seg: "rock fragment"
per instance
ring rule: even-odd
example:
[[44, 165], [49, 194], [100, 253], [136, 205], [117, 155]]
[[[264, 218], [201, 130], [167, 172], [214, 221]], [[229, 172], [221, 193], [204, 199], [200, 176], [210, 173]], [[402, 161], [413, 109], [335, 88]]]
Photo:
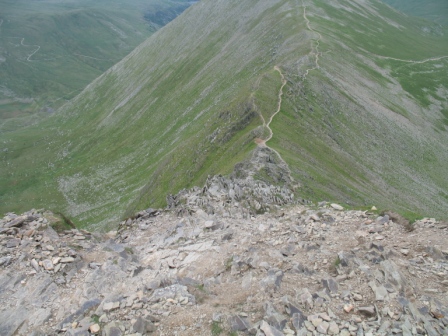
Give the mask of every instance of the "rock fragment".
[[120, 302], [118, 301], [114, 302], [108, 302], [103, 305], [103, 310], [107, 312], [118, 309], [120, 306]]
[[337, 293], [339, 288], [337, 282], [333, 279], [331, 278], [327, 278], [329, 279], [322, 279], [322, 283], [325, 288], [331, 293]]
[[284, 336], [282, 332], [274, 327], [269, 325], [266, 321], [262, 321], [261, 326], [260, 324], [260, 329], [264, 332], [265, 336]]
[[249, 322], [247, 318], [237, 315], [229, 317], [228, 322], [232, 331], [244, 331], [248, 330], [252, 327], [250, 322]]
[[373, 306], [367, 306], [365, 307], [359, 307], [358, 309], [359, 313], [360, 313], [368, 317], [372, 317], [376, 315], [375, 311], [375, 307]]
[[329, 205], [331, 206], [331, 207], [336, 210], [341, 211], [345, 209], [340, 205], [335, 203], [333, 203]]
[[100, 327], [99, 324], [94, 324], [90, 326], [89, 329], [92, 334], [95, 334], [99, 332], [100, 331]]
[[139, 333], [143, 335], [153, 332], [156, 330], [156, 326], [148, 319], [142, 317], [138, 317], [136, 321], [133, 323], [132, 328], [134, 332]]
[[54, 266], [51, 260], [47, 259], [46, 259], [42, 261], [42, 264], [45, 269], [45, 270], [49, 271], [54, 269]]

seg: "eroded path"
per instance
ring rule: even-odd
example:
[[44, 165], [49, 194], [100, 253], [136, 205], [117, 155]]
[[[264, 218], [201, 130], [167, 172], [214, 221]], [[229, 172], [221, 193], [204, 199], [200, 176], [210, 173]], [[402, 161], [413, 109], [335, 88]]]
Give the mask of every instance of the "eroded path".
[[271, 147], [266, 144], [273, 136], [273, 131], [270, 126], [271, 123], [274, 117], [280, 112], [282, 103], [283, 89], [287, 82], [281, 70], [277, 65], [273, 68], [280, 73], [282, 84], [279, 91], [278, 96], [278, 100], [277, 107], [276, 111], [272, 114], [267, 123], [261, 112], [259, 114], [261, 119], [263, 123], [263, 128], [267, 128], [269, 131], [269, 135], [265, 140], [257, 138], [255, 141], [259, 147], [267, 147], [276, 154], [281, 163], [285, 168], [291, 180], [293, 180], [288, 164], [284, 160], [278, 151]]
[[[314, 51], [315, 57], [315, 66], [306, 70], [304, 76], [305, 80], [310, 71], [314, 70], [319, 68], [319, 63], [318, 65], [319, 57], [319, 53], [320, 55], [319, 49], [320, 41], [322, 37], [320, 33], [316, 31], [311, 27], [309, 19], [307, 18], [306, 11], [306, 7], [303, 2], [303, 0], [302, 1], [303, 13], [303, 17], [306, 23], [307, 28], [318, 35], [318, 39], [316, 40], [315, 53]], [[314, 53], [313, 52], [312, 50], [310, 54]]]
[[[306, 7], [302, 0], [303, 13], [303, 17], [306, 23], [307, 28], [318, 35], [318, 37], [316, 40], [315, 51], [311, 50], [310, 55], [315, 54], [314, 66], [305, 70], [304, 78], [305, 80], [309, 72], [315, 70], [319, 68], [319, 53], [320, 55], [319, 49], [320, 41], [322, 37], [320, 33], [316, 31], [311, 27], [310, 22], [306, 14]], [[281, 77], [282, 84], [278, 96], [278, 102], [277, 109], [272, 115], [266, 124], [264, 117], [260, 114], [263, 122], [263, 126], [269, 129], [269, 134], [268, 138], [264, 140], [263, 144], [269, 141], [273, 136], [273, 132], [270, 125], [274, 117], [280, 112], [282, 101], [283, 89], [286, 84], [286, 80], [278, 65], [273, 68], [278, 71]]]
[[407, 63], [416, 64], [421, 64], [433, 61], [443, 60], [442, 59], [448, 58], [448, 56], [446, 56], [434, 57], [418, 61], [401, 59], [392, 57], [383, 56], [375, 54], [372, 54], [380, 58], [385, 59], [398, 61]]
[[[269, 141], [272, 137], [273, 136], [273, 132], [270, 126], [271, 123], [274, 117], [280, 112], [282, 101], [283, 89], [287, 82], [283, 74], [278, 66], [275, 66], [274, 69], [280, 73], [282, 84], [279, 91], [278, 95], [278, 99], [277, 110], [273, 113], [269, 119], [269, 120], [265, 125], [265, 127], [269, 130], [269, 134], [268, 138], [264, 140], [265, 143]], [[264, 117], [263, 120], [264, 122]]]
[[[282, 103], [283, 89], [287, 82], [284, 75], [281, 70], [279, 66], [275, 65], [274, 69], [280, 73], [281, 79], [282, 84], [279, 91], [278, 96], [278, 102], [276, 111], [273, 113], [267, 123], [261, 112], [259, 114], [261, 119], [263, 123], [263, 127], [265, 127], [268, 129], [269, 133], [268, 137], [264, 140], [260, 139], [256, 139], [257, 145], [263, 147], [268, 147], [277, 154], [281, 162], [285, 164], [286, 168], [288, 166], [281, 156], [279, 152], [272, 148], [267, 145], [267, 142], [272, 139], [274, 134], [272, 129], [270, 126], [275, 116], [280, 112]], [[310, 71], [315, 70], [319, 68], [319, 47], [320, 41], [322, 37], [320, 33], [316, 31], [312, 28], [309, 20], [306, 14], [306, 7], [302, 0], [303, 13], [303, 17], [306, 23], [307, 28], [311, 31], [317, 34], [318, 38], [315, 40], [316, 42], [315, 48], [310, 51], [310, 55], [315, 55], [314, 66], [310, 68], [306, 69], [303, 78], [305, 80]]]

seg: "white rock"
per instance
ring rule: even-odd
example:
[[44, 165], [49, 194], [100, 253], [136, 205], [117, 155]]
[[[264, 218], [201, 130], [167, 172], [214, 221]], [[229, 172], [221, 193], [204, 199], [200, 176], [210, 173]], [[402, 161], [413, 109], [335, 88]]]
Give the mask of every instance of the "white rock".
[[206, 228], [210, 228], [214, 226], [214, 221], [212, 220], [208, 221], [207, 220], [204, 224], [205, 229]]
[[330, 205], [333, 209], [341, 211], [345, 209], [340, 205], [335, 203], [333, 203]]
[[91, 333], [95, 333], [94, 334], [99, 332], [100, 330], [100, 326], [97, 324], [95, 324], [91, 326], [90, 327], [89, 329]]
[[409, 249], [401, 249], [400, 251], [403, 255], [407, 256], [409, 253]]

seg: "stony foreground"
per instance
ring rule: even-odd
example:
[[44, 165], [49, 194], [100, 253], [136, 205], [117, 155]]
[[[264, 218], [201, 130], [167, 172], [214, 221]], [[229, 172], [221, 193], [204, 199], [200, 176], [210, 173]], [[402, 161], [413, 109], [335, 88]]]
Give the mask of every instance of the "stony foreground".
[[[118, 232], [100, 234], [74, 229], [58, 233], [50, 226], [55, 217], [49, 212], [31, 211], [20, 216], [9, 214], [0, 221], [0, 335], [177, 335], [357, 335], [448, 335], [448, 224], [429, 219], [417, 221], [412, 232], [388, 218], [360, 211], [343, 211], [340, 206], [323, 203], [314, 208], [297, 205], [274, 209], [262, 215], [251, 216], [236, 202], [228, 200], [223, 213], [208, 214], [194, 205], [187, 211], [157, 211], [149, 209], [122, 223]], [[219, 208], [221, 200], [215, 198], [215, 209]]]

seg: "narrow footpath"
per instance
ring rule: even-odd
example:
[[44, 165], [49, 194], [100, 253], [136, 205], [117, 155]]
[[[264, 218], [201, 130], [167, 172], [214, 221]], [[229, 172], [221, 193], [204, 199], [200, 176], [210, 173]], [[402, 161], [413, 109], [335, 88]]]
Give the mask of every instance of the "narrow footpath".
[[[279, 66], [275, 65], [274, 69], [280, 73], [281, 79], [282, 84], [279, 91], [278, 96], [278, 102], [276, 111], [273, 113], [267, 123], [266, 121], [260, 112], [260, 117], [263, 123], [263, 127], [267, 127], [269, 134], [267, 138], [263, 140], [258, 139], [256, 142], [258, 146], [263, 147], [267, 147], [277, 154], [280, 160], [284, 163], [287, 168], [288, 166], [281, 156], [279, 152], [272, 148], [267, 145], [267, 142], [271, 140], [274, 134], [272, 129], [270, 126], [275, 116], [280, 112], [282, 103], [283, 89], [287, 82], [284, 75], [281, 70]], [[310, 22], [306, 14], [306, 8], [302, 0], [303, 13], [303, 17], [306, 23], [307, 28], [318, 35], [316, 42], [315, 48], [310, 51], [310, 55], [315, 55], [314, 67], [306, 69], [303, 79], [305, 80], [309, 73], [311, 71], [315, 70], [319, 68], [319, 44], [322, 37], [320, 33], [316, 31], [311, 27]]]

